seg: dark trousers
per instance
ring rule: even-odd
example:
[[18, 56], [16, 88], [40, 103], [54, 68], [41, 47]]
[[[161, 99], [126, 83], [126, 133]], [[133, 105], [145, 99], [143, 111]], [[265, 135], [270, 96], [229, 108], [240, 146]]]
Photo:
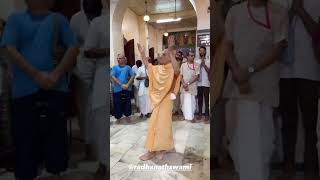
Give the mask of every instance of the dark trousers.
[[305, 136], [305, 148], [304, 157], [305, 173], [313, 175], [314, 174], [318, 174], [318, 169], [317, 140], [317, 135], [316, 130], [317, 126], [318, 104], [318, 92], [319, 82], [303, 79], [280, 79], [280, 108], [282, 119], [282, 132], [284, 155], [284, 161], [287, 163], [295, 163], [295, 147], [297, 140], [297, 129], [299, 116], [299, 112], [298, 108], [299, 106], [302, 114], [302, 119]]
[[131, 91], [124, 90], [120, 92], [118, 92], [113, 94], [114, 99], [114, 115], [116, 119], [120, 119], [124, 114], [127, 117], [131, 116], [132, 112], [131, 107]]
[[202, 115], [203, 103], [203, 99], [205, 102], [205, 114], [203, 115], [208, 116], [209, 116], [209, 96], [210, 88], [208, 87], [204, 87], [200, 86], [202, 87], [198, 87], [198, 96], [197, 94], [198, 100], [198, 108], [199, 110], [198, 115]]
[[65, 116], [65, 110], [67, 109], [67, 105], [66, 101], [67, 97], [66, 93], [51, 91], [40, 91], [35, 94], [13, 100], [12, 109], [12, 130], [14, 143], [16, 150], [16, 161], [15, 174], [18, 179], [23, 180], [33, 180], [38, 174], [38, 166], [44, 164], [48, 172], [54, 174], [58, 174], [66, 170], [68, 166], [67, 122]]

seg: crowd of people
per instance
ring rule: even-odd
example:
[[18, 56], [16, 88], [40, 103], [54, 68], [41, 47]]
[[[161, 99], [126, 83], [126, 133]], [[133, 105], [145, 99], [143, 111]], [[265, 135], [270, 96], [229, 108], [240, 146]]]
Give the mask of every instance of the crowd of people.
[[[182, 114], [184, 118], [177, 119], [182, 121], [185, 120], [195, 123], [204, 121], [205, 123], [209, 123], [209, 94], [210, 84], [208, 75], [210, 70], [210, 60], [206, 54], [206, 47], [199, 47], [199, 58], [195, 61], [195, 52], [191, 50], [187, 52], [185, 58], [182, 51], [177, 51], [175, 57], [180, 69], [180, 74], [174, 78], [182, 83], [177, 93], [171, 93], [171, 98], [174, 103], [172, 114], [177, 115]], [[120, 123], [124, 120], [128, 123], [132, 121], [131, 117], [133, 113], [132, 98], [134, 100], [137, 111], [141, 114], [140, 118], [146, 119], [149, 118], [153, 108], [150, 100], [149, 73], [145, 65], [141, 60], [137, 60], [135, 65], [131, 67], [127, 65], [127, 58], [122, 54], [118, 54], [117, 61], [118, 59], [118, 64], [112, 67], [111, 74], [113, 85], [113, 114], [118, 121], [115, 122]], [[150, 57], [147, 57], [147, 61], [155, 66], [162, 64], [153, 62]]]
[[[215, 124], [226, 131], [214, 131], [214, 141], [221, 142], [221, 133], [225, 133], [228, 141], [228, 149], [240, 180], [266, 180], [271, 178], [270, 171], [272, 156], [275, 149], [275, 128], [274, 124], [278, 111], [281, 121], [281, 134], [283, 161], [283, 173], [278, 180], [293, 180], [296, 173], [296, 149], [298, 129], [298, 122], [301, 112], [301, 119], [304, 131], [304, 175], [307, 180], [319, 179], [319, 162], [317, 145], [319, 149], [319, 132], [317, 133], [320, 72], [319, 46], [320, 27], [319, 23], [320, 13], [320, 1], [314, 0], [293, 0], [291, 4], [287, 9], [276, 3], [268, 0], [248, 0], [232, 6], [226, 15], [224, 32], [220, 34], [225, 38], [218, 42], [214, 58], [214, 65], [220, 66], [213, 69], [215, 75], [213, 79], [214, 86], [215, 108], [225, 107], [225, 118], [215, 118]], [[215, 143], [213, 159], [222, 156], [220, 143]], [[228, 77], [224, 76], [223, 69], [224, 61], [229, 69]], [[219, 94], [222, 89], [221, 97], [215, 93]], [[215, 166], [220, 165], [217, 160]]]
[[26, 10], [15, 12], [8, 17], [6, 24], [1, 21], [1, 63], [5, 62], [10, 68], [10, 75], [12, 114], [11, 121], [12, 137], [15, 150], [15, 178], [21, 180], [32, 180], [41, 174], [43, 166], [49, 174], [51, 172], [53, 180], [61, 180], [63, 172], [68, 169], [70, 156], [67, 126], [68, 110], [72, 106], [69, 101], [70, 93], [70, 80], [75, 81], [77, 93], [78, 116], [81, 133], [86, 145], [86, 159], [93, 157], [99, 164], [95, 174], [95, 179], [100, 180], [105, 179], [107, 174], [107, 106], [107, 87], [104, 83], [108, 81], [106, 71], [109, 65], [109, 30], [108, 26], [109, 20], [109, 0], [83, 0], [83, 9], [72, 17], [70, 22], [62, 14], [52, 11], [54, 0], [25, 0]]

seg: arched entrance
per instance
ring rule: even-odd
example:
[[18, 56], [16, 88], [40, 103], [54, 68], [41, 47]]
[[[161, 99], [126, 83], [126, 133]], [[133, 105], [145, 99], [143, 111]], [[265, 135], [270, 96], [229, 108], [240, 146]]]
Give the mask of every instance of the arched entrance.
[[[111, 65], [115, 64], [116, 62], [115, 60], [118, 53], [124, 53], [124, 49], [122, 28], [122, 24], [126, 10], [128, 9], [130, 0], [111, 0], [110, 9], [110, 23], [111, 21], [110, 27], [111, 31], [110, 40], [111, 44], [110, 45], [111, 52], [110, 53], [110, 57]], [[195, 0], [187, 0], [192, 6], [195, 13], [197, 17], [197, 23], [198, 23], [204, 20], [204, 19], [199, 18], [197, 13], [201, 6], [201, 5], [206, 4], [203, 2], [207, 1], [206, 9], [209, 5], [209, 0], [204, 0], [200, 2], [202, 3], [198, 3], [197, 4]], [[205, 19], [206, 22], [208, 20], [206, 19]], [[207, 28], [209, 29], [209, 25]], [[199, 30], [198, 27], [197, 30]], [[148, 47], [151, 48], [153, 47]]]

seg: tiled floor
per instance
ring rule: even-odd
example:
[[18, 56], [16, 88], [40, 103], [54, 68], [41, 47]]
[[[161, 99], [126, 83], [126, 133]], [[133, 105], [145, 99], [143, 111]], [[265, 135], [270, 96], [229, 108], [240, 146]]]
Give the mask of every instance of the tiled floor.
[[[110, 135], [111, 139], [110, 144], [110, 154], [111, 180], [189, 180], [210, 180], [210, 125], [202, 123], [197, 123], [193, 124], [185, 121], [173, 121], [173, 127], [175, 146], [177, 152], [168, 154], [160, 161], [155, 158], [149, 161], [144, 162], [139, 160], [139, 156], [145, 153], [144, 145], [148, 126], [148, 120], [141, 120], [136, 116], [133, 118], [134, 122], [128, 125], [122, 124], [116, 125], [113, 118], [110, 130]], [[189, 163], [193, 164], [191, 172], [167, 171], [129, 171], [128, 166], [131, 165], [141, 165], [145, 164], [152, 165], [184, 165]], [[173, 117], [176, 119], [179, 117]]]

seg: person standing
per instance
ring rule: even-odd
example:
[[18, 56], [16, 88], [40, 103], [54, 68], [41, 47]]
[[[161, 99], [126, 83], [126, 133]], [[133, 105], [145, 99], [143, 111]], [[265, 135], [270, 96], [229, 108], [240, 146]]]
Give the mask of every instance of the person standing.
[[113, 66], [112, 69], [111, 74], [111, 78], [113, 82], [114, 88], [113, 94], [114, 110], [115, 118], [117, 119], [117, 123], [120, 123], [120, 120], [124, 114], [126, 116], [125, 120], [129, 123], [130, 123], [130, 116], [132, 115], [131, 102], [131, 96], [132, 84], [134, 79], [134, 75], [132, 70], [130, 66], [126, 65], [127, 61], [126, 57], [122, 54], [118, 54], [117, 58], [118, 60], [118, 65]]
[[198, 83], [198, 118], [196, 119], [201, 120], [202, 118], [203, 105], [203, 101], [204, 99], [205, 109], [205, 115], [204, 113], [205, 118], [205, 122], [206, 124], [209, 123], [209, 102], [210, 86], [210, 82], [208, 76], [208, 75], [210, 71], [210, 59], [206, 57], [206, 47], [203, 46], [199, 48], [199, 52], [200, 58], [198, 61], [196, 61], [199, 65], [200, 63], [200, 75]]
[[269, 167], [273, 150], [273, 139], [274, 135], [273, 124], [273, 108], [278, 106], [279, 102], [279, 65], [278, 61], [287, 45], [288, 12], [285, 9], [267, 0], [248, 0], [232, 7], [228, 13], [225, 24], [225, 37], [223, 47], [230, 68], [224, 89], [223, 96], [227, 99], [226, 110], [226, 125], [227, 125], [230, 153], [235, 165], [235, 168], [238, 173], [241, 180], [266, 180], [270, 178]]
[[[14, 144], [16, 151], [16, 160], [15, 175], [17, 179], [24, 180], [33, 180], [38, 174], [38, 167], [44, 162], [48, 173], [53, 173], [53, 180], [62, 180], [60, 174], [68, 168], [68, 151], [67, 128], [66, 111], [68, 104], [66, 100], [68, 91], [68, 79], [67, 72], [71, 70], [75, 64], [78, 51], [75, 38], [66, 18], [60, 14], [48, 11], [52, 5], [52, 0], [26, 0], [27, 11], [16, 13], [10, 16], [4, 31], [2, 43], [6, 48], [12, 64], [12, 73], [13, 77], [12, 84], [12, 131]], [[55, 51], [54, 44], [54, 40], [58, 40], [60, 46], [67, 48], [65, 53], [62, 59], [54, 59]]]
[[135, 78], [137, 79], [139, 86], [137, 95], [138, 97], [138, 101], [139, 107], [141, 114], [140, 118], [147, 118], [149, 113], [151, 112], [149, 99], [148, 92], [148, 88], [146, 85], [146, 81], [148, 77], [147, 72], [147, 71], [144, 65], [140, 66], [142, 67], [139, 67]]
[[159, 65], [153, 65], [148, 62], [148, 59], [145, 54], [145, 48], [138, 44], [139, 50], [143, 59], [143, 63], [147, 69], [148, 74], [150, 83], [149, 90], [149, 94], [152, 111], [149, 124], [145, 146], [147, 150], [145, 154], [139, 157], [140, 160], [144, 161], [152, 159], [156, 154], [159, 159], [163, 159], [166, 152], [175, 151], [173, 139], [172, 126], [172, 110], [173, 102], [170, 96], [172, 92], [177, 93], [179, 89], [180, 83], [179, 79], [176, 81], [173, 79], [180, 74], [179, 70], [179, 66], [175, 58], [175, 52], [174, 48], [175, 41], [174, 36], [169, 36], [168, 41], [169, 48], [164, 50], [163, 54], [159, 58]]
[[[139, 108], [138, 93], [139, 89], [139, 85], [140, 81], [135, 78], [134, 79], [133, 85], [134, 89], [133, 87], [134, 94], [133, 92], [134, 96], [135, 103], [137, 110], [137, 112], [140, 112]], [[136, 77], [136, 75], [139, 67], [140, 68], [142, 66], [142, 62], [141, 60], [137, 60], [135, 64], [132, 68], [133, 73], [135, 77]]]
[[92, 134], [93, 129], [90, 129], [90, 119], [93, 117], [90, 117], [90, 109], [88, 104], [88, 100], [90, 85], [92, 77], [92, 73], [89, 67], [92, 61], [84, 56], [84, 45], [87, 35], [91, 21], [95, 18], [101, 15], [102, 4], [100, 0], [83, 0], [82, 4], [83, 10], [79, 12], [72, 16], [70, 24], [72, 30], [76, 36], [77, 42], [80, 48], [80, 52], [77, 58], [77, 63], [73, 73], [76, 78], [75, 82], [77, 89], [76, 98], [78, 102], [78, 117], [80, 130], [86, 144], [85, 149], [85, 158], [88, 159], [93, 156], [92, 153], [92, 146], [90, 140], [90, 134]]
[[283, 65], [281, 70], [280, 93], [280, 109], [282, 120], [282, 130], [284, 158], [284, 172], [288, 179], [294, 175], [295, 169], [295, 150], [297, 139], [297, 130], [299, 114], [300, 109], [304, 129], [305, 139], [304, 166], [305, 176], [318, 176], [318, 172], [317, 137], [316, 131], [318, 115], [318, 92], [320, 77], [320, 65], [317, 61], [312, 45], [312, 33], [316, 28], [309, 27], [312, 26], [317, 27], [317, 24], [320, 17], [320, 1], [314, 0], [305, 1], [301, 0], [293, 0], [291, 12], [293, 12], [290, 31], [291, 31], [293, 37], [289, 43], [292, 43], [294, 48], [290, 53], [291, 63]]
[[[173, 112], [174, 115], [178, 115], [181, 114], [181, 102], [180, 93], [177, 93], [174, 101]], [[182, 63], [183, 59], [183, 55], [182, 51], [178, 51], [176, 54], [176, 59], [179, 65], [179, 68], [181, 68]]]
[[194, 61], [195, 57], [195, 53], [191, 51], [187, 53], [187, 57], [188, 61], [182, 64], [180, 69], [181, 79], [181, 84], [182, 82], [181, 89], [182, 111], [185, 119], [190, 121], [193, 123], [195, 123], [194, 115], [196, 110], [196, 106], [197, 86], [197, 82], [200, 76], [200, 66], [195, 62]]
[[107, 173], [107, 146], [106, 142], [107, 138], [107, 118], [108, 107], [107, 103], [109, 102], [108, 85], [106, 84], [108, 81], [108, 77], [105, 72], [110, 68], [110, 62], [109, 57], [110, 53], [109, 38], [109, 29], [106, 27], [109, 23], [110, 16], [109, 7], [109, 2], [106, 0], [101, 0], [102, 6], [103, 8], [100, 16], [92, 20], [89, 28], [87, 37], [84, 46], [84, 54], [89, 62], [86, 63], [88, 69], [91, 74], [90, 83], [88, 84], [90, 88], [89, 90], [88, 103], [90, 115], [89, 123], [90, 133], [91, 131], [90, 138], [91, 142], [94, 146], [96, 157], [99, 163], [99, 166], [96, 172], [95, 177], [96, 180], [105, 180]]

